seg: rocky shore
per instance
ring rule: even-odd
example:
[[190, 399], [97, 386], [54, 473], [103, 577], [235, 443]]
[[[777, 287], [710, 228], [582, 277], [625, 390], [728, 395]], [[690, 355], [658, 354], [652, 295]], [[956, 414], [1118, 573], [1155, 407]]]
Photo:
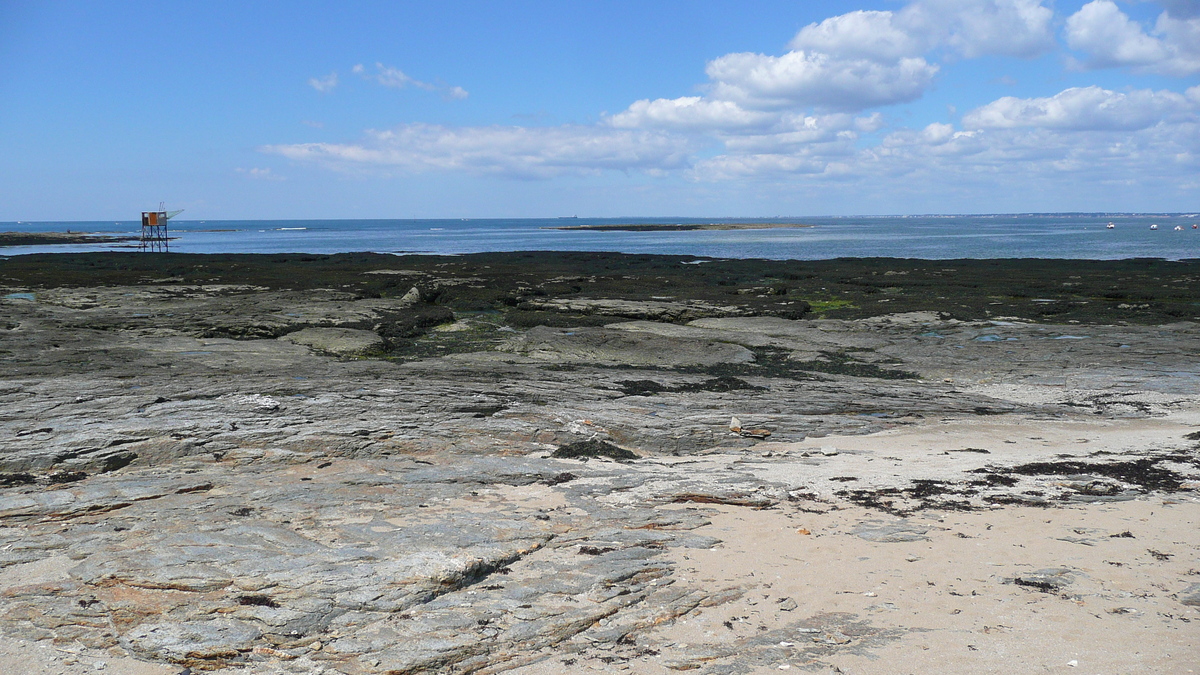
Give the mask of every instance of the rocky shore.
[[500, 673], [1030, 672], [1078, 667], [1098, 672], [1192, 672], [1200, 661], [1200, 392], [1200, 318], [1194, 262], [964, 261], [865, 260], [776, 262], [600, 254], [511, 253], [470, 256], [213, 256], [109, 254], [18, 256], [0, 261], [0, 671], [39, 673]]
[[120, 235], [108, 235], [85, 232], [13, 232], [0, 232], [0, 247], [58, 244], [91, 244], [125, 242], [137, 242], [139, 237]]

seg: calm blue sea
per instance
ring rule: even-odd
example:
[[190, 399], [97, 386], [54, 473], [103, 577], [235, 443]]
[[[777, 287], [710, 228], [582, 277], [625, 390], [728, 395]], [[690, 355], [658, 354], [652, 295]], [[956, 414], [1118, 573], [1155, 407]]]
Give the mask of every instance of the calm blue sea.
[[[455, 254], [493, 251], [556, 250], [678, 254], [731, 258], [822, 259], [841, 257], [896, 257], [933, 259], [1034, 257], [1043, 258], [1110, 259], [1145, 257], [1172, 259], [1200, 258], [1200, 230], [1192, 230], [1193, 223], [1200, 223], [1200, 214], [1133, 215], [1129, 214], [1010, 214], [1002, 215], [872, 217], [824, 217], [773, 219], [731, 219], [727, 222], [797, 222], [816, 226], [802, 229], [648, 232], [546, 230], [555, 226], [634, 223], [715, 223], [721, 219], [639, 218], [607, 219], [579, 218], [558, 219], [170, 221], [171, 251], [194, 253], [354, 252]], [[136, 221], [67, 222], [0, 222], [0, 231], [77, 231], [108, 234], [138, 234], [141, 225]], [[128, 249], [128, 244], [0, 247], [0, 255]]]

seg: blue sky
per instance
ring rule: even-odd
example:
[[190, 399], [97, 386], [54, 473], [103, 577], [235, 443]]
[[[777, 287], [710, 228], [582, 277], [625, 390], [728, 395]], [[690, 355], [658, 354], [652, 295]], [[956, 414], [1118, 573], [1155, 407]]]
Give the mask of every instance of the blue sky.
[[864, 2], [452, 2], [428, 3], [24, 2], [0, 0], [0, 220], [123, 220], [162, 200], [195, 219], [624, 216], [743, 216], [1061, 211], [1197, 211], [1200, 201], [1200, 1], [930, 0]]

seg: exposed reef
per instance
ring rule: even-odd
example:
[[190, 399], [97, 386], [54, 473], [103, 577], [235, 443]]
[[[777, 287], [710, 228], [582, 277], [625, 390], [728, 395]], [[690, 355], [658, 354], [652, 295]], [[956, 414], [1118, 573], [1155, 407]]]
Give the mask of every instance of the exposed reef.
[[879, 672], [929, 651], [957, 671], [985, 668], [977, 658], [1020, 652], [1022, 672], [1063, 665], [1044, 635], [1115, 644], [1133, 634], [1140, 656], [1105, 653], [1110, 671], [1166, 672], [1165, 656], [1190, 654], [1181, 623], [1198, 618], [1193, 559], [1200, 505], [1200, 347], [1195, 262], [841, 260], [813, 262], [710, 260], [691, 257], [539, 252], [465, 256], [88, 254], [15, 256], [0, 262], [0, 648], [74, 649], [55, 673], [95, 672], [94, 661], [183, 669], [254, 673], [549, 673], [625, 667], [636, 672], [754, 673], [780, 668]]

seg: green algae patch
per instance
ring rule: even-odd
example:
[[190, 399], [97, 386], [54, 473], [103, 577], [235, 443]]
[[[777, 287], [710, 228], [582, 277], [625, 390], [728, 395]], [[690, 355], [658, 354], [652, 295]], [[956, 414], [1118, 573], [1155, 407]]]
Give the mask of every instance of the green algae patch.
[[849, 309], [858, 309], [858, 306], [850, 300], [838, 299], [819, 300], [813, 299], [804, 300], [809, 304], [813, 313], [822, 316], [828, 312], [836, 310]]

